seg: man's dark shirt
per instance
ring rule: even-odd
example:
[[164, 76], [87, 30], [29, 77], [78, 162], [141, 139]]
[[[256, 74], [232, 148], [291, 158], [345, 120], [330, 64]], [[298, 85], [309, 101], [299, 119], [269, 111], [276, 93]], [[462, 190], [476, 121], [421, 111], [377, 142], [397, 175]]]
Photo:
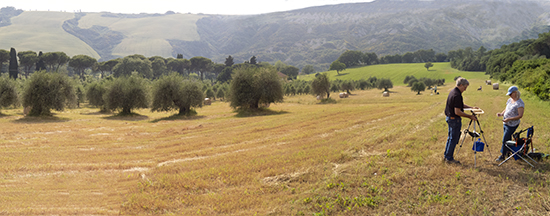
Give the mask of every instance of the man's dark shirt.
[[447, 99], [445, 111], [445, 115], [449, 117], [455, 117], [459, 118], [461, 116], [456, 115], [454, 108], [459, 108], [462, 112], [464, 107], [462, 93], [456, 86], [449, 94]]

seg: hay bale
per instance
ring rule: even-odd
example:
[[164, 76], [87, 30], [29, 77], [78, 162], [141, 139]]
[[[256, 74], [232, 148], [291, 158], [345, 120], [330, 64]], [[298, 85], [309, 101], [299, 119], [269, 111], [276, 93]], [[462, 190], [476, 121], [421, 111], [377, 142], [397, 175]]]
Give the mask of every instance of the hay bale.
[[493, 86], [493, 90], [499, 90], [499, 84], [498, 83], [494, 83]]
[[204, 105], [211, 105], [211, 99], [209, 98], [205, 98], [204, 101]]
[[485, 83], [486, 81], [486, 85], [492, 85], [492, 84], [491, 80], [486, 80]]
[[340, 99], [341, 98], [345, 98], [349, 97], [349, 94], [347, 92], [343, 92], [339, 94]]
[[316, 98], [317, 100], [321, 100], [322, 99], [320, 95], [319, 94]]
[[384, 93], [383, 91], [383, 97], [389, 97], [390, 96], [389, 92], [385, 91]]
[[26, 106], [28, 107], [24, 107], [24, 111], [23, 112], [25, 116], [29, 114], [32, 108], [31, 106]]

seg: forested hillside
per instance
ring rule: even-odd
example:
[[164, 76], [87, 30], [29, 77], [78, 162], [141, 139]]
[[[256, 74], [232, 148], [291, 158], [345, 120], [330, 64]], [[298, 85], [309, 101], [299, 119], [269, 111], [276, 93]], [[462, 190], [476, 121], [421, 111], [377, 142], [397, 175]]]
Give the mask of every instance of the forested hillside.
[[[467, 47], [477, 48], [483, 46], [489, 50], [524, 39], [534, 38], [540, 33], [548, 31], [549, 9], [548, 3], [540, 1], [475, 1], [471, 0], [455, 1], [448, 0], [422, 1], [413, 0], [409, 1], [378, 0], [368, 3], [345, 4], [315, 7], [285, 12], [242, 16], [179, 14], [171, 12], [164, 14], [139, 14], [83, 13], [74, 14], [74, 18], [60, 21], [59, 25], [65, 31], [83, 41], [102, 57], [99, 61], [103, 61], [136, 53], [151, 56], [174, 57], [178, 54], [183, 54], [184, 58], [199, 56], [210, 58], [216, 62], [223, 62], [228, 55], [234, 56], [236, 62], [242, 62], [255, 55], [259, 61], [272, 62], [281, 61], [301, 68], [308, 64], [314, 65], [317, 70], [324, 70], [347, 49], [375, 53], [379, 56], [402, 54], [422, 49], [443, 53]], [[21, 12], [16, 10], [1, 10], [0, 41], [15, 41], [1, 34], [12, 19], [17, 18]], [[20, 38], [10, 45], [0, 42], [0, 49], [17, 48], [31, 38]], [[66, 49], [63, 44], [54, 44], [48, 51], [62, 51]], [[11, 28], [33, 29], [31, 23]]]

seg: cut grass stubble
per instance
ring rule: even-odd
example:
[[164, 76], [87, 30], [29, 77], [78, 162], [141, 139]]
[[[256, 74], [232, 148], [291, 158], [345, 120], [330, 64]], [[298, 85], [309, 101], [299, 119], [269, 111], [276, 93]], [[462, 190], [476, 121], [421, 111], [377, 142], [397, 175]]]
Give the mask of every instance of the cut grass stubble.
[[[334, 99], [337, 103], [321, 104], [312, 96], [297, 96], [285, 98], [285, 103], [272, 105], [268, 112], [258, 115], [234, 113], [224, 101], [198, 109], [196, 117], [175, 118], [173, 113], [153, 113], [139, 109], [138, 114], [148, 117], [139, 120], [111, 119], [112, 114], [84, 115], [98, 110], [85, 108], [56, 113], [56, 117], [67, 121], [29, 122], [20, 119], [19, 110], [3, 110], [4, 115], [0, 117], [0, 146], [3, 151], [0, 186], [0, 213], [13, 214], [184, 214], [225, 214], [248, 215], [257, 213], [278, 215], [345, 214], [415, 214], [449, 214], [454, 215], [505, 214], [509, 212], [537, 215], [547, 212], [549, 191], [548, 165], [546, 161], [532, 169], [523, 163], [512, 161], [498, 168], [493, 162], [500, 148], [502, 125], [492, 114], [503, 110], [506, 98], [504, 90], [476, 91], [472, 88], [464, 93], [465, 103], [483, 108], [487, 114], [480, 119], [492, 157], [488, 151], [478, 154], [478, 166], [474, 169], [470, 138], [464, 143], [457, 158], [463, 162], [462, 166], [447, 165], [441, 161], [448, 132], [443, 113], [447, 93], [454, 85], [448, 84], [440, 89], [441, 95], [430, 95], [428, 91], [418, 96], [407, 87], [396, 86], [389, 98], [382, 97], [380, 90], [355, 91], [349, 99]], [[547, 105], [524, 93], [526, 113], [521, 126], [536, 125], [535, 148], [547, 153], [549, 145]], [[471, 79], [472, 86], [480, 85], [484, 79]], [[463, 128], [469, 123], [464, 119]]]

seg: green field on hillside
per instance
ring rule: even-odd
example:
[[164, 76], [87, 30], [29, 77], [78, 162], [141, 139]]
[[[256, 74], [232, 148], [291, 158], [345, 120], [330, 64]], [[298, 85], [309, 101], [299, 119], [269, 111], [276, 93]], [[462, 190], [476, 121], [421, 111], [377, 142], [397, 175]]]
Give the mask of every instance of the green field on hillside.
[[188, 14], [176, 14], [150, 17], [140, 18], [129, 18], [103, 17], [101, 13], [89, 13], [79, 20], [79, 27], [83, 29], [90, 28], [95, 25], [108, 27], [111, 30], [123, 33], [125, 37], [122, 42], [113, 49], [113, 55], [126, 56], [136, 54], [141, 54], [145, 56], [154, 56], [173, 57], [173, 53], [172, 47], [167, 40], [172, 39], [187, 41], [195, 41], [201, 39], [197, 31], [196, 21], [204, 16], [200, 15]]
[[[433, 63], [435, 67], [431, 67], [428, 72], [424, 66], [425, 63], [414, 63], [408, 64], [404, 63], [400, 64], [380, 64], [361, 67], [351, 68], [341, 71], [339, 76], [336, 71], [322, 72], [328, 74], [331, 80], [339, 79], [342, 80], [351, 80], [368, 79], [369, 77], [388, 78], [392, 80], [394, 86], [406, 85], [403, 82], [406, 76], [414, 76], [417, 78], [427, 77], [433, 79], [445, 79], [445, 83], [452, 83], [456, 76], [461, 76], [470, 79], [487, 79], [490, 77], [483, 72], [467, 72], [454, 69], [450, 67], [450, 63], [446, 62], [447, 63]], [[312, 80], [316, 74], [310, 74], [308, 75], [299, 76], [298, 79], [305, 80]]]
[[99, 59], [98, 53], [85, 43], [78, 38], [64, 31], [62, 27], [63, 21], [74, 18], [74, 13], [33, 11], [27, 11], [11, 19], [11, 25], [0, 28], [0, 49], [10, 50], [13, 46], [17, 51], [25, 51], [29, 50], [34, 51], [51, 52], [62, 51], [71, 57], [80, 54], [84, 54]]

